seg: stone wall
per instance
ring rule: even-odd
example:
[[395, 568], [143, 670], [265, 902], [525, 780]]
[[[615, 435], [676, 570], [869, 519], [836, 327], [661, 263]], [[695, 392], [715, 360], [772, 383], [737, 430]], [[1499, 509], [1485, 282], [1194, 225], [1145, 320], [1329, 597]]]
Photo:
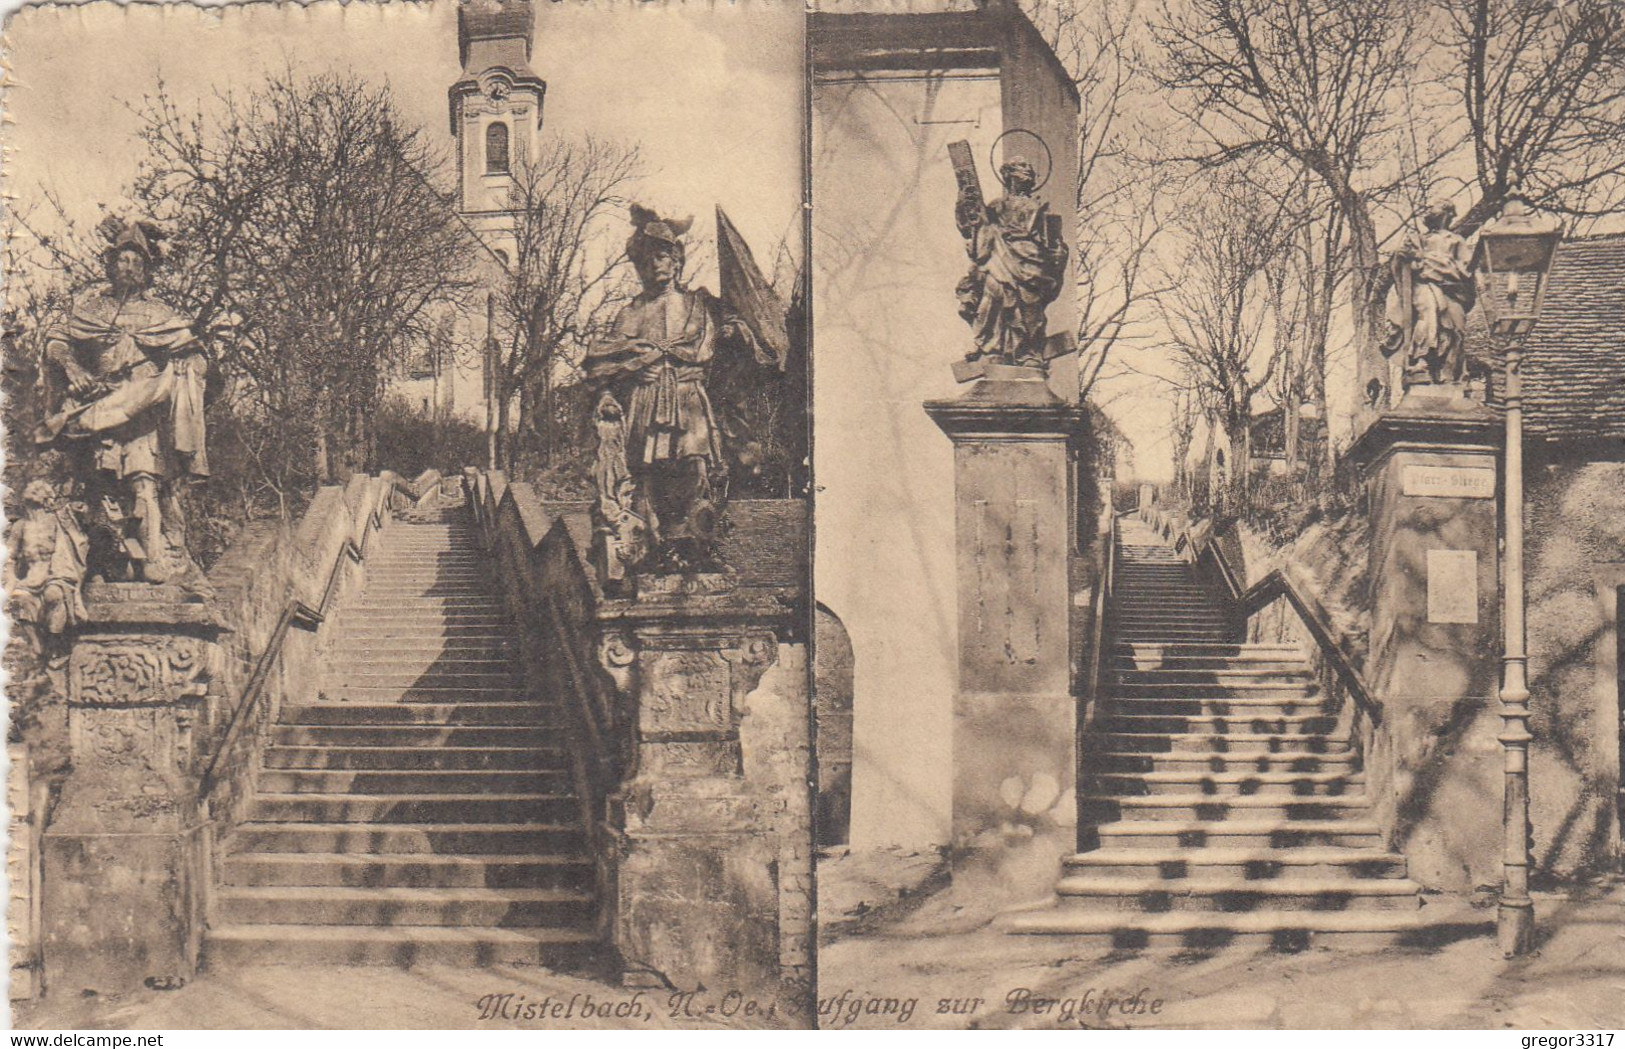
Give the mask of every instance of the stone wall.
[[598, 868], [602, 931], [618, 952], [628, 982], [661, 981], [683, 989], [774, 985], [788, 1008], [810, 992], [812, 915], [810, 698], [805, 593], [805, 505], [791, 501], [734, 501], [721, 557], [737, 570], [736, 586], [722, 594], [679, 593], [634, 599], [605, 597], [588, 567], [592, 530], [584, 505], [545, 503], [531, 485], [470, 469], [464, 479], [479, 529], [498, 567], [509, 606], [520, 626], [527, 677], [563, 702], [580, 795]]
[[209, 794], [207, 817], [217, 837], [236, 823], [240, 810], [250, 797], [264, 733], [276, 719], [285, 697], [298, 697], [314, 686], [325, 647], [341, 619], [344, 600], [360, 586], [365, 563], [345, 555], [346, 542], [363, 551], [377, 548], [378, 537], [367, 538], [370, 528], [388, 523], [388, 503], [398, 481], [392, 473], [376, 477], [356, 474], [346, 485], [322, 487], [297, 524], [273, 521], [251, 522], [209, 573], [218, 615], [230, 632], [222, 640], [225, 656], [202, 713], [197, 739], [206, 761], [222, 745], [245, 689], [292, 601], [320, 612], [331, 575], [338, 570], [324, 620], [313, 627], [292, 625], [283, 634], [281, 656], [272, 664], [262, 699], [252, 713], [253, 723], [240, 730], [229, 753], [217, 762], [218, 781]]
[[[1566, 878], [1617, 869], [1620, 857], [1619, 794], [1620, 779], [1619, 588], [1625, 585], [1625, 461], [1592, 461], [1558, 454], [1531, 456], [1526, 499], [1527, 617], [1531, 721], [1530, 793], [1535, 875]], [[1601, 449], [1585, 449], [1587, 458]]]

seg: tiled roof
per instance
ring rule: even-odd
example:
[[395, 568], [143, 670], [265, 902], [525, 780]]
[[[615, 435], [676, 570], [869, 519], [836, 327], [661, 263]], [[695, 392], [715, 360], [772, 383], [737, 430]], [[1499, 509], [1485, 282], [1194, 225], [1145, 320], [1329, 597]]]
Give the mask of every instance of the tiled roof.
[[[1524, 342], [1525, 425], [1530, 435], [1559, 440], [1625, 438], [1625, 233], [1564, 240], [1556, 253], [1539, 322]], [[1499, 359], [1488, 352], [1477, 309], [1469, 348], [1492, 366], [1491, 402], [1498, 402], [1502, 376]]]

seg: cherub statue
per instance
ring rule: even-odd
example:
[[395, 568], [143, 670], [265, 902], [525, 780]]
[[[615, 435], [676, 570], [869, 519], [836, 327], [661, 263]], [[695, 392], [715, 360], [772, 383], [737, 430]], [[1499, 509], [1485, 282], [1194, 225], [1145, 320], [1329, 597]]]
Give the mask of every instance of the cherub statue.
[[8, 556], [4, 570], [4, 582], [9, 610], [15, 623], [30, 634], [29, 645], [37, 656], [46, 656], [52, 640], [83, 619], [86, 613], [81, 590], [85, 578], [88, 540], [68, 506], [58, 500], [56, 489], [48, 481], [36, 479], [24, 486], [22, 514], [7, 531]]

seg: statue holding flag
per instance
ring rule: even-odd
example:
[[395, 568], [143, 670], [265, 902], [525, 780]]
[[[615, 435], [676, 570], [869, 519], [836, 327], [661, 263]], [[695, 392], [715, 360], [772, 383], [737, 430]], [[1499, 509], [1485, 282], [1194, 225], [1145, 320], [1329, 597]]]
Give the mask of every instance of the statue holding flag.
[[[599, 441], [596, 465], [598, 556], [603, 582], [620, 585], [636, 572], [691, 573], [722, 570], [715, 547], [729, 480], [722, 428], [706, 382], [719, 346], [747, 346], [758, 362], [783, 361], [783, 311], [774, 323], [772, 292], [759, 277], [736, 293], [747, 300], [737, 309], [703, 289], [687, 288], [681, 280], [686, 256], [684, 239], [693, 219], [670, 219], [635, 204], [632, 208], [633, 231], [626, 249], [643, 289], [618, 315], [607, 336], [589, 348], [585, 362], [587, 379], [600, 389], [593, 418]], [[732, 228], [719, 211], [719, 255], [727, 255]], [[722, 266], [727, 291], [729, 266], [738, 262], [734, 257]]]
[[161, 231], [148, 221], [128, 223], [109, 218], [98, 228], [109, 244], [104, 256], [108, 279], [76, 295], [66, 317], [47, 332], [47, 376], [66, 388], [36, 435], [37, 444], [62, 444], [80, 455], [79, 479], [97, 494], [103, 531], [114, 536], [113, 566], [150, 583], [172, 580], [191, 563], [184, 544], [184, 483], [208, 475], [205, 439], [204, 396], [207, 360], [189, 319], [151, 294], [151, 273], [160, 256]]

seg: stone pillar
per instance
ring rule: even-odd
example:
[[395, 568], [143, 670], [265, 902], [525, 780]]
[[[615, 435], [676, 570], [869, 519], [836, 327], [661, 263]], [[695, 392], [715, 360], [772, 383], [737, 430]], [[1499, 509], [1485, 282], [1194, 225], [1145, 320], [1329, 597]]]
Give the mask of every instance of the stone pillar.
[[725, 576], [639, 577], [636, 599], [605, 601], [598, 610], [605, 660], [628, 702], [633, 760], [622, 788], [609, 799], [609, 823], [618, 840], [613, 881], [613, 936], [630, 984], [671, 985], [681, 990], [771, 989], [796, 976], [794, 960], [781, 956], [785, 943], [810, 931], [781, 928], [797, 908], [784, 906], [786, 880], [801, 876], [784, 861], [786, 835], [800, 834], [801, 857], [810, 857], [806, 813], [808, 700], [803, 659], [774, 686], [775, 696], [753, 695], [779, 661], [790, 609], [770, 593], [745, 595]]
[[1076, 705], [1073, 693], [1072, 603], [1068, 568], [1075, 546], [1075, 441], [1083, 426], [1082, 410], [1051, 395], [1037, 369], [989, 365], [986, 377], [959, 400], [926, 402], [925, 408], [954, 444], [958, 593], [958, 684], [954, 707], [952, 827], [955, 881], [988, 888], [1010, 902], [1050, 894], [1060, 858], [1076, 851]]
[[189, 978], [195, 971], [204, 925], [203, 914], [207, 859], [193, 763], [192, 728], [217, 663], [220, 625], [209, 606], [177, 587], [125, 583], [92, 585], [87, 595], [88, 617], [78, 628], [69, 657], [67, 705], [72, 764], [42, 840], [42, 951], [46, 987], [58, 997], [86, 990], [116, 994], [139, 988], [145, 982]]
[[1350, 451], [1363, 470], [1370, 515], [1369, 572], [1372, 618], [1366, 677], [1382, 709], [1381, 752], [1367, 756], [1368, 781], [1376, 815], [1391, 846], [1407, 854], [1411, 876], [1428, 887], [1460, 891], [1498, 881], [1501, 837], [1501, 763], [1499, 743], [1498, 512], [1497, 463], [1500, 421], [1484, 407], [1457, 394], [1430, 393], [1413, 388], [1399, 407], [1381, 415]]

